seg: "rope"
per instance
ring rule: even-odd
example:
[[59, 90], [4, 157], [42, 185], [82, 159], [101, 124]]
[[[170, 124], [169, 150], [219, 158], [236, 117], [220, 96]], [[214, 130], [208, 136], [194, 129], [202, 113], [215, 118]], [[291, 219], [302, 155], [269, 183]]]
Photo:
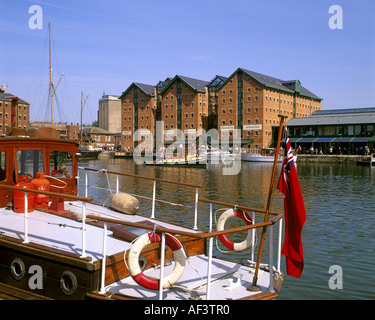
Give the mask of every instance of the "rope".
[[109, 179], [107, 169], [103, 169], [105, 168], [101, 169], [97, 172], [99, 173], [100, 172], [105, 172], [107, 180], [108, 186], [112, 196], [113, 196], [113, 193], [111, 188]]
[[[56, 225], [60, 227], [68, 227], [82, 230], [82, 227], [79, 227], [65, 224], [61, 223], [53, 223], [43, 219], [39, 219], [31, 216], [30, 214], [28, 217], [28, 220], [33, 221], [37, 221], [52, 225]], [[13, 215], [20, 218], [24, 219], [24, 216], [13, 212], [9, 212], [9, 214]]]
[[[111, 188], [109, 179], [107, 169], [101, 168], [103, 169], [98, 170], [97, 173], [101, 172], [101, 173], [105, 172], [106, 174], [107, 181], [108, 185], [108, 189], [95, 186], [88, 186], [91, 188], [103, 190], [108, 190], [111, 192], [111, 196], [113, 196], [113, 193]], [[155, 202], [158, 202], [171, 205], [174, 206], [189, 208], [195, 208], [195, 206], [186, 205], [172, 202], [164, 200], [156, 199], [155, 198]], [[154, 199], [152, 198], [145, 196], [129, 193], [130, 195], [146, 199], [151, 201]], [[77, 167], [80, 169], [84, 169], [84, 167]], [[105, 203], [107, 201], [106, 199]]]
[[[158, 202], [168, 204], [174, 206], [190, 208], [195, 208], [195, 206], [192, 206], [181, 204], [168, 201], [165, 200], [155, 199], [155, 202]], [[128, 194], [130, 195], [152, 201], [153, 199], [149, 197], [136, 194], [130, 193]], [[110, 190], [110, 189], [94, 186], [90, 186], [90, 188], [98, 189], [103, 190]]]
[[[232, 251], [226, 251], [219, 248], [218, 243], [218, 237], [215, 237], [215, 244], [217, 249], [222, 253], [229, 253]], [[215, 224], [217, 225], [217, 213], [220, 211], [226, 211], [229, 209], [227, 208], [220, 208], [222, 209], [217, 209], [215, 212], [214, 216], [215, 220]]]
[[78, 227], [65, 224], [59, 223], [54, 223], [48, 222], [48, 224], [53, 225], [58, 225], [60, 227], [68, 227], [82, 230], [82, 227]]
[[66, 187], [67, 187], [67, 183], [64, 181], [55, 177], [47, 175], [44, 176], [46, 177], [50, 177], [48, 178], [54, 179], [65, 184], [65, 186], [50, 185], [50, 186], [58, 188], [62, 188], [62, 189]]

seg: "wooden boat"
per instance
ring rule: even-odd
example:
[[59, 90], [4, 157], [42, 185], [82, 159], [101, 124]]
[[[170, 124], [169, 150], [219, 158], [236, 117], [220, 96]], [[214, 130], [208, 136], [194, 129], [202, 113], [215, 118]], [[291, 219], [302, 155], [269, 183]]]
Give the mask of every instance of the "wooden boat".
[[206, 162], [207, 162], [205, 157], [190, 157], [188, 158], [169, 158], [157, 159], [153, 161], [146, 161], [145, 163], [146, 165], [159, 166], [169, 166], [167, 167], [174, 166], [180, 168], [195, 168], [206, 169]]
[[[199, 198], [199, 190], [202, 186], [91, 168], [78, 168], [78, 145], [75, 141], [11, 137], [0, 139], [0, 162], [4, 171], [0, 179], [0, 299], [105, 299], [109, 300], [158, 299], [272, 299], [277, 297], [283, 281], [283, 273], [280, 266], [281, 237], [278, 242], [278, 249], [274, 251], [273, 226], [278, 225], [280, 238], [283, 214], [270, 211], [269, 206], [272, 190], [271, 186], [266, 209], [258, 209]], [[88, 175], [89, 171], [100, 172], [105, 180], [109, 175], [124, 176], [151, 181], [153, 185], [153, 195], [149, 215], [129, 214], [94, 202], [88, 195]], [[155, 207], [157, 185], [165, 183], [195, 189], [194, 218], [189, 228], [189, 222], [179, 225], [172, 220], [158, 219]], [[41, 171], [49, 183], [49, 191], [16, 184], [21, 176], [36, 177]], [[230, 248], [228, 258], [222, 259], [213, 256], [213, 244], [216, 237], [224, 244]], [[261, 263], [264, 236], [267, 231], [270, 237], [268, 263]], [[224, 229], [225, 220], [236, 215], [246, 223], [242, 226]], [[207, 225], [198, 226], [198, 203], [206, 206]], [[240, 243], [233, 243], [225, 236], [247, 230], [248, 237]], [[229, 257], [239, 250], [247, 250], [249, 263], [242, 263]], [[220, 216], [221, 226], [215, 227], [213, 220], [214, 207], [225, 208], [225, 215]], [[84, 196], [77, 196], [79, 170], [84, 173], [85, 183]], [[256, 260], [255, 230], [262, 229], [262, 238]], [[16, 212], [15, 200], [25, 204], [22, 212]], [[47, 197], [46, 205], [42, 205], [36, 200], [38, 196]], [[115, 194], [121, 193], [118, 177]], [[275, 162], [270, 187], [274, 181], [276, 164]], [[28, 209], [30, 204], [34, 203], [34, 209]], [[29, 203], [32, 195], [36, 201]], [[65, 153], [69, 153], [71, 157], [65, 157]]]
[[80, 148], [78, 157], [80, 161], [91, 160], [97, 160], [99, 155], [103, 151], [93, 150], [85, 150], [81, 149]]

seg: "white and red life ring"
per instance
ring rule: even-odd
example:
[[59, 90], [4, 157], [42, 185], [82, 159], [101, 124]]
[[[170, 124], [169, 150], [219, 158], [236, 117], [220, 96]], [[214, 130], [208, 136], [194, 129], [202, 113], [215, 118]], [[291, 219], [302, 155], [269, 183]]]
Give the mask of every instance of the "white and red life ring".
[[[161, 242], [161, 236], [153, 232], [149, 232], [139, 237], [134, 243], [129, 252], [128, 260], [129, 270], [132, 277], [136, 282], [146, 288], [154, 290], [159, 290], [160, 280], [147, 277], [141, 270], [138, 262], [140, 254], [144, 247], [152, 243]], [[163, 288], [165, 289], [169, 288], [179, 280], [185, 268], [186, 256], [184, 250], [180, 241], [171, 235], [166, 233], [165, 238], [165, 243], [173, 252], [173, 259], [175, 263], [174, 269], [168, 276], [163, 278]]]
[[[223, 231], [225, 224], [228, 219], [236, 216], [240, 218], [245, 221], [246, 225], [252, 225], [252, 220], [248, 213], [243, 211], [239, 210], [228, 209], [221, 215], [217, 223], [217, 231]], [[251, 230], [248, 230], [247, 236], [245, 240], [239, 243], [235, 243], [229, 240], [226, 235], [220, 235], [219, 238], [223, 245], [229, 249], [235, 251], [243, 251], [251, 245], [252, 241], [252, 235]]]

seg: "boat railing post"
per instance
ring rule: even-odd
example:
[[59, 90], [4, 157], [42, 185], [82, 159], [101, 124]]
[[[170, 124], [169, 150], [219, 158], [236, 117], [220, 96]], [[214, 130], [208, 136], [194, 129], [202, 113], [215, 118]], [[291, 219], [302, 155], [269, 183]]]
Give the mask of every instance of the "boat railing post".
[[88, 195], [88, 177], [87, 170], [85, 170], [85, 197], [89, 196]]
[[[212, 263], [213, 243], [213, 237], [210, 237], [209, 240], [209, 244], [208, 261], [207, 280], [206, 299], [209, 300], [210, 300], [210, 292], [211, 292], [210, 288], [211, 280], [212, 267]], [[209, 232], [213, 231], [212, 230], [213, 217], [212, 210], [212, 203], [210, 203], [210, 208], [209, 227]]]
[[[79, 171], [78, 169], [78, 173], [76, 177], [75, 178], [77, 182], [77, 194], [79, 194], [81, 189], [80, 184], [80, 176]], [[78, 168], [79, 170], [79, 167]]]
[[81, 258], [87, 257], [86, 256], [86, 204], [87, 203], [83, 202], [82, 209], [82, 251]]
[[152, 209], [151, 218], [155, 218], [155, 205], [156, 189], [156, 180], [154, 180], [153, 183], [153, 192], [152, 205]]
[[116, 193], [119, 193], [119, 175], [116, 175]]
[[282, 233], [282, 229], [283, 219], [282, 217], [279, 221], [279, 226], [278, 243], [278, 256], [277, 269], [280, 274], [281, 272], [281, 249]]
[[28, 243], [29, 242], [28, 233], [28, 194], [26, 191], [24, 194], [24, 205], [25, 209], [24, 222], [24, 243]]
[[[252, 237], [251, 254], [251, 261], [254, 261], [255, 249], [255, 234], [256, 230], [254, 227], [252, 230]], [[252, 223], [255, 224], [255, 213], [253, 210], [252, 217]]]
[[159, 291], [159, 300], [163, 300], [163, 284], [164, 272], [165, 254], [165, 232], [162, 232], [161, 243], [161, 257], [160, 268], [160, 272]]
[[104, 223], [103, 234], [103, 256], [102, 261], [101, 280], [101, 288], [99, 293], [101, 294], [105, 294], [105, 277], [106, 259], [106, 251], [107, 233], [107, 225], [108, 224]]
[[198, 229], [197, 227], [197, 223], [198, 207], [198, 188], [196, 188], [195, 201], [195, 208], [194, 223], [194, 228], [192, 229], [196, 230]]
[[273, 225], [271, 225], [269, 230], [270, 234], [270, 240], [269, 238], [270, 243], [269, 262], [269, 281], [270, 281], [268, 290], [269, 292], [273, 292], [274, 291], [273, 282]]

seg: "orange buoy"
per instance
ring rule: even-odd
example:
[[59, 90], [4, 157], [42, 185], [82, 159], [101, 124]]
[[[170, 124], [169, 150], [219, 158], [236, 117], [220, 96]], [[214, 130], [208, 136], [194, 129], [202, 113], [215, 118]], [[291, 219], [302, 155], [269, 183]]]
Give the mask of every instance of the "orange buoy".
[[[19, 213], [24, 213], [25, 211], [25, 192], [24, 192], [16, 190], [13, 193], [13, 208], [14, 212]], [[29, 182], [29, 177], [24, 175], [19, 177], [19, 182], [14, 187], [34, 189], [32, 188], [35, 188], [33, 184]], [[33, 193], [28, 192], [27, 199], [28, 197], [27, 212], [31, 212], [34, 211], [34, 200], [35, 194]], [[22, 181], [24, 180], [25, 182]]]
[[[44, 178], [44, 173], [38, 172], [36, 174], [36, 178], [30, 182], [34, 185], [34, 189], [44, 191], [49, 191], [50, 188], [50, 184], [48, 180]], [[34, 206], [39, 208], [42, 207], [48, 207], [49, 201], [49, 197], [48, 195], [40, 194], [35, 194], [35, 197]]]

